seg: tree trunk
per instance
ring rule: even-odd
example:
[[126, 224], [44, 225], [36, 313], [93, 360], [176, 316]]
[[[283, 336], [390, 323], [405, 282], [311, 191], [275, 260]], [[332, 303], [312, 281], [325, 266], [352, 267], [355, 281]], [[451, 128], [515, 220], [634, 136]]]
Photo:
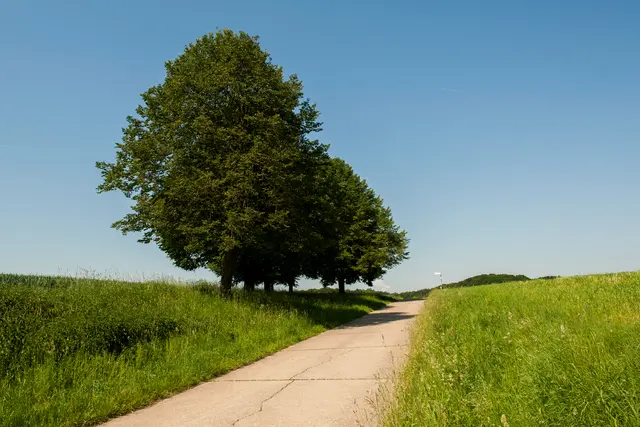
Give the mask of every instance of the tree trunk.
[[231, 290], [236, 258], [236, 250], [226, 251], [223, 257], [223, 262], [221, 278], [220, 289], [223, 296], [228, 296], [231, 294]]
[[272, 292], [274, 288], [274, 286], [272, 282], [264, 282], [264, 288], [265, 292]]
[[289, 292], [292, 293], [294, 292], [295, 283], [295, 279], [291, 280], [289, 280], [288, 284], [289, 288]]
[[339, 292], [340, 294], [344, 294], [346, 292], [345, 289], [345, 283], [344, 278], [340, 277], [338, 278]]
[[252, 278], [246, 278], [244, 282], [244, 290], [248, 292], [254, 291], [255, 289], [255, 280]]

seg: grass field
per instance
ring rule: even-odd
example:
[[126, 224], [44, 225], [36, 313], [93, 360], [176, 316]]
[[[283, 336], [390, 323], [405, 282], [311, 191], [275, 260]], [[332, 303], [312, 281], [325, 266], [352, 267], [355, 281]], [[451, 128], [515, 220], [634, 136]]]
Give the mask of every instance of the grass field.
[[423, 311], [416, 323], [408, 364], [400, 375], [393, 401], [387, 411], [386, 426], [640, 426], [640, 273], [617, 274], [543, 280], [434, 291], [428, 297]]
[[325, 292], [273, 293], [269, 295], [259, 292], [247, 297], [238, 291], [232, 300], [221, 299], [215, 287], [209, 285], [181, 286], [155, 282], [135, 283], [53, 277], [0, 275], [0, 426], [64, 426], [92, 424], [129, 411], [250, 362], [317, 333], [351, 320], [386, 304], [390, 297], [370, 292], [339, 294]]

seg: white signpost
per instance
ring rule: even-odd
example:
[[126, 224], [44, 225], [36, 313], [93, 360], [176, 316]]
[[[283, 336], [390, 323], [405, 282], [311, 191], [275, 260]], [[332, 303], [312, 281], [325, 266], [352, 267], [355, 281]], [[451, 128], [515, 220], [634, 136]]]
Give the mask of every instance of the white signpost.
[[440, 277], [440, 284], [442, 287], [443, 281], [443, 276], [441, 272], [436, 272], [433, 274]]

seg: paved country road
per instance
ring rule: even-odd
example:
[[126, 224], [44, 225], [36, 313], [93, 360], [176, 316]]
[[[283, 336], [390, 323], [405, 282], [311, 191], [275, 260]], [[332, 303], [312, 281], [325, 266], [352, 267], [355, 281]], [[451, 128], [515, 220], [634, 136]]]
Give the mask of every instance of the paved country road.
[[369, 314], [355, 321], [298, 343], [248, 366], [241, 368], [148, 407], [108, 422], [103, 427], [147, 427], [258, 426], [262, 427], [273, 426], [338, 426], [375, 425], [375, 416], [371, 402], [381, 381], [385, 381], [393, 370], [398, 368], [406, 357], [409, 325], [422, 307], [422, 301], [395, 302], [383, 309]]

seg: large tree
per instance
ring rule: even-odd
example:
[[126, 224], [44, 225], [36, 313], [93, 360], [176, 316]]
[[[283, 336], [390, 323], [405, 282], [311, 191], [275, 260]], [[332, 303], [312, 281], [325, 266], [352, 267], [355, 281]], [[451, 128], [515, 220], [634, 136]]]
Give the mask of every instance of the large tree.
[[323, 232], [323, 225], [327, 220], [324, 197], [326, 193], [324, 186], [323, 172], [331, 161], [328, 156], [320, 153], [304, 156], [304, 161], [298, 162], [298, 171], [290, 180], [289, 189], [294, 191], [286, 198], [288, 212], [286, 224], [266, 229], [262, 241], [242, 247], [239, 251], [234, 277], [236, 283], [243, 282], [246, 290], [251, 291], [262, 282], [266, 291], [272, 291], [275, 284], [288, 285], [290, 293], [297, 285], [297, 279], [304, 274], [304, 267], [310, 254], [323, 250], [327, 242]]
[[285, 79], [281, 68], [272, 63], [268, 54], [261, 49], [255, 36], [225, 30], [206, 35], [186, 47], [184, 53], [166, 64], [166, 77], [163, 83], [152, 87], [142, 95], [143, 103], [136, 109], [137, 117], [128, 117], [122, 141], [116, 145], [115, 163], [97, 162], [104, 181], [98, 188], [99, 192], [118, 190], [133, 201], [132, 212], [112, 225], [124, 233], [142, 232], [141, 243], [155, 242], [180, 268], [191, 269], [207, 267], [220, 273], [223, 293], [230, 291], [239, 262], [246, 263], [252, 255], [241, 257], [242, 251], [249, 247], [254, 255], [263, 250], [273, 236], [287, 236], [292, 224], [300, 224], [300, 213], [295, 211], [295, 197], [306, 188], [308, 166], [312, 168], [326, 157], [326, 147], [306, 136], [321, 129], [316, 108], [304, 99], [301, 82], [295, 75]]

